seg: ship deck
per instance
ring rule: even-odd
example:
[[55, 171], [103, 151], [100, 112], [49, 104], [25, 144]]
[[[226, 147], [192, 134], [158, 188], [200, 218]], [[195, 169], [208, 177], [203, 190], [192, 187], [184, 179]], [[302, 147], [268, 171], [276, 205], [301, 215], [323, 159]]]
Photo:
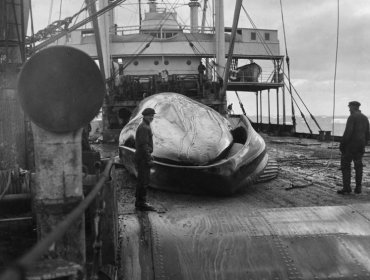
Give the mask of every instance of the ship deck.
[[[273, 137], [264, 135], [267, 144], [269, 155], [280, 164], [280, 172], [278, 178], [269, 182], [257, 184], [238, 194], [228, 197], [197, 196], [185, 194], [177, 194], [154, 190], [149, 190], [149, 201], [157, 208], [158, 212], [143, 213], [134, 211], [134, 191], [135, 179], [123, 169], [118, 170], [121, 180], [117, 186], [120, 190], [119, 213], [121, 236], [121, 266], [120, 274], [125, 279], [211, 279], [368, 279], [370, 275], [370, 267], [368, 263], [370, 256], [370, 203], [369, 174], [365, 166], [363, 194], [358, 195], [354, 194], [343, 196], [337, 194], [335, 190], [340, 189], [341, 179], [338, 143], [319, 142], [311, 139], [305, 139]], [[364, 159], [365, 165], [369, 166], [369, 159], [366, 153]]]
[[[267, 182], [256, 184], [250, 187], [243, 192], [230, 197], [210, 197], [171, 193], [153, 189], [149, 189], [149, 198], [152, 203], [159, 203], [165, 208], [170, 209], [174, 207], [187, 207], [193, 201], [200, 204], [208, 202], [217, 204], [221, 201], [241, 201], [247, 205], [249, 209], [266, 208], [323, 206], [345, 205], [368, 202], [370, 195], [370, 173], [366, 170], [370, 163], [370, 147], [366, 147], [364, 158], [363, 193], [359, 195], [352, 194], [345, 196], [339, 196], [336, 192], [341, 187], [340, 155], [338, 142], [320, 142], [314, 139], [302, 139], [290, 137], [278, 137], [263, 135], [267, 145], [269, 157], [277, 161], [279, 165], [279, 174], [277, 179]], [[134, 213], [134, 194], [135, 178], [123, 169], [119, 169], [120, 176], [124, 181], [118, 182], [120, 193], [120, 210], [122, 214]], [[116, 148], [111, 149], [103, 145], [97, 145], [96, 149], [101, 150], [103, 156], [115, 155]], [[354, 177], [351, 184], [354, 185]]]
[[[272, 181], [256, 184], [248, 188], [244, 192], [227, 197], [199, 196], [166, 192], [149, 188], [149, 201], [159, 210], [155, 212], [137, 212], [134, 207], [134, 198], [136, 179], [123, 168], [116, 168], [116, 184], [119, 199], [118, 203], [120, 240], [119, 253], [119, 279], [370, 279], [370, 260], [370, 173], [367, 169], [370, 163], [369, 146], [365, 149], [364, 164], [363, 193], [359, 195], [354, 194], [342, 196], [335, 192], [341, 188], [340, 158], [338, 143], [320, 142], [316, 140], [263, 135], [270, 157], [279, 163], [280, 169], [278, 177]], [[0, 249], [0, 260], [2, 265], [17, 258], [30, 248], [35, 240], [32, 222], [10, 224], [3, 219]], [[98, 144], [93, 147], [101, 152], [102, 158], [117, 155], [117, 145]], [[24, 233], [32, 229], [32, 235]]]

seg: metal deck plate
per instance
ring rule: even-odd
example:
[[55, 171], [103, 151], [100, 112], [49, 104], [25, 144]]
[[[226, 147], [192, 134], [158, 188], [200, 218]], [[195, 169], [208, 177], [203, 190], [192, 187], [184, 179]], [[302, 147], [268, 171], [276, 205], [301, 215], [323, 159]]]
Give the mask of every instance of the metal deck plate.
[[183, 209], [162, 214], [154, 213], [149, 214], [152, 231], [153, 258], [155, 279], [253, 279], [257, 280], [268, 279], [370, 279], [370, 221], [364, 213], [370, 213], [370, 204], [359, 207], [346, 206], [266, 209], [249, 212], [241, 208], [237, 209], [217, 208], [211, 211], [207, 209]]

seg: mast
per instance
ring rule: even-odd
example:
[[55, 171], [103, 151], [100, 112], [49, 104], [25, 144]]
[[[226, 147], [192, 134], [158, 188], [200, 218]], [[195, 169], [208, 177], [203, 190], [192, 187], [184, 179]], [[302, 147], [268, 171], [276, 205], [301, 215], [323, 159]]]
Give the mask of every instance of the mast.
[[224, 22], [224, 1], [222, 0], [216, 0], [215, 3], [215, 29], [216, 35], [215, 33], [216, 45], [216, 68], [217, 76], [220, 78], [225, 79], [224, 75], [225, 63], [225, 43]]
[[223, 86], [221, 92], [221, 96], [225, 96], [228, 82], [229, 74], [230, 67], [232, 59], [236, 34], [242, 3], [242, 0], [237, 0], [235, 6], [235, 10], [234, 14], [232, 30], [231, 39], [229, 45], [229, 49], [227, 58], [227, 62], [225, 68], [225, 72], [224, 70], [225, 76]]
[[[110, 69], [111, 69], [110, 52], [110, 30], [112, 26], [113, 28], [113, 10], [112, 8], [109, 12], [105, 13], [101, 16], [98, 18], [98, 22], [100, 31], [100, 37], [102, 49], [103, 60], [105, 73], [105, 77], [108, 78], [111, 76]], [[99, 0], [99, 10], [100, 10], [108, 6], [109, 2], [108, 0]]]
[[[96, 44], [98, 59], [101, 72], [104, 80], [105, 80], [107, 76], [106, 75], [105, 64], [103, 60], [103, 53], [100, 30], [98, 22], [98, 20], [95, 16], [92, 20], [93, 27], [95, 36], [95, 40]], [[89, 8], [88, 9], [90, 16], [94, 14], [96, 14], [96, 9], [95, 2], [91, 0], [85, 0], [86, 4]]]

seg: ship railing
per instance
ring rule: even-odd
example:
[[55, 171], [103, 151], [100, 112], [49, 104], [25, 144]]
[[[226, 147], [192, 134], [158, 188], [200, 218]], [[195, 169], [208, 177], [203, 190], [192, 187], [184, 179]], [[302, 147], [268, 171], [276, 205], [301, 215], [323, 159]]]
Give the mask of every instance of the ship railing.
[[[137, 34], [143, 29], [138, 25], [134, 25], [132, 26], [118, 26], [114, 27], [114, 33], [117, 35], [124, 35]], [[197, 28], [196, 32], [190, 25], [183, 25], [177, 28], [178, 31], [183, 31], [188, 33], [192, 32], [199, 33], [201, 32], [201, 27]], [[212, 34], [216, 33], [214, 27], [204, 27], [202, 33]], [[150, 31], [153, 32], [160, 31], [164, 33], [168, 32], [170, 30], [165, 30], [158, 27], [157, 31], [154, 29]], [[150, 30], [146, 30], [147, 32]], [[172, 30], [175, 31], [175, 30], [176, 29]]]
[[256, 83], [267, 83], [278, 84], [283, 83], [284, 74], [282, 73], [277, 73], [277, 74], [273, 71], [262, 71], [259, 75], [252, 73], [246, 73], [241, 71], [236, 74], [230, 76], [230, 81], [233, 82], [239, 82], [243, 83], [247, 82]]
[[[106, 183], [110, 178], [110, 173], [114, 162], [114, 158], [111, 158], [107, 163], [103, 172], [104, 173], [99, 174], [99, 178], [97, 182], [86, 197], [78, 206], [67, 215], [63, 221], [56, 225], [50, 233], [32, 247], [31, 250], [26, 253], [6, 269], [0, 276], [0, 280], [23, 280], [27, 274], [27, 271], [45, 254], [46, 254], [54, 243], [63, 237], [63, 236], [78, 219], [80, 219], [90, 205], [99, 198], [102, 190]], [[94, 255], [93, 260], [97, 260], [99, 262], [99, 257], [96, 257], [95, 254], [100, 254], [99, 248], [101, 248], [101, 243], [97, 248], [96, 245], [102, 240], [98, 240], [100, 229], [96, 227], [93, 248], [94, 246]], [[93, 263], [92, 279], [96, 279], [98, 271], [97, 270], [101, 265], [100, 263]], [[95, 225], [100, 225], [100, 222], [95, 220]], [[97, 211], [101, 211], [103, 209], [97, 209]], [[42, 276], [40, 279], [44, 279]]]

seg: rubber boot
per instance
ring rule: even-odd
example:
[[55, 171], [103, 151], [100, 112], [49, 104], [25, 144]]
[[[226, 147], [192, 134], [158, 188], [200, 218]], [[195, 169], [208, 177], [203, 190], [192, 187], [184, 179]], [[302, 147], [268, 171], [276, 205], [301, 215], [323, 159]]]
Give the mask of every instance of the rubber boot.
[[356, 186], [354, 191], [356, 194], [360, 194], [362, 191], [362, 178], [363, 172], [362, 168], [356, 168], [355, 171], [355, 176]]
[[148, 203], [146, 199], [147, 193], [147, 188], [139, 184], [138, 183], [136, 190], [136, 196], [135, 207], [137, 210], [144, 211], [156, 211], [156, 210], [152, 205]]
[[338, 190], [337, 193], [340, 194], [348, 194], [352, 192], [350, 185], [351, 171], [350, 169], [346, 169], [342, 168], [342, 176], [343, 186], [342, 190]]

